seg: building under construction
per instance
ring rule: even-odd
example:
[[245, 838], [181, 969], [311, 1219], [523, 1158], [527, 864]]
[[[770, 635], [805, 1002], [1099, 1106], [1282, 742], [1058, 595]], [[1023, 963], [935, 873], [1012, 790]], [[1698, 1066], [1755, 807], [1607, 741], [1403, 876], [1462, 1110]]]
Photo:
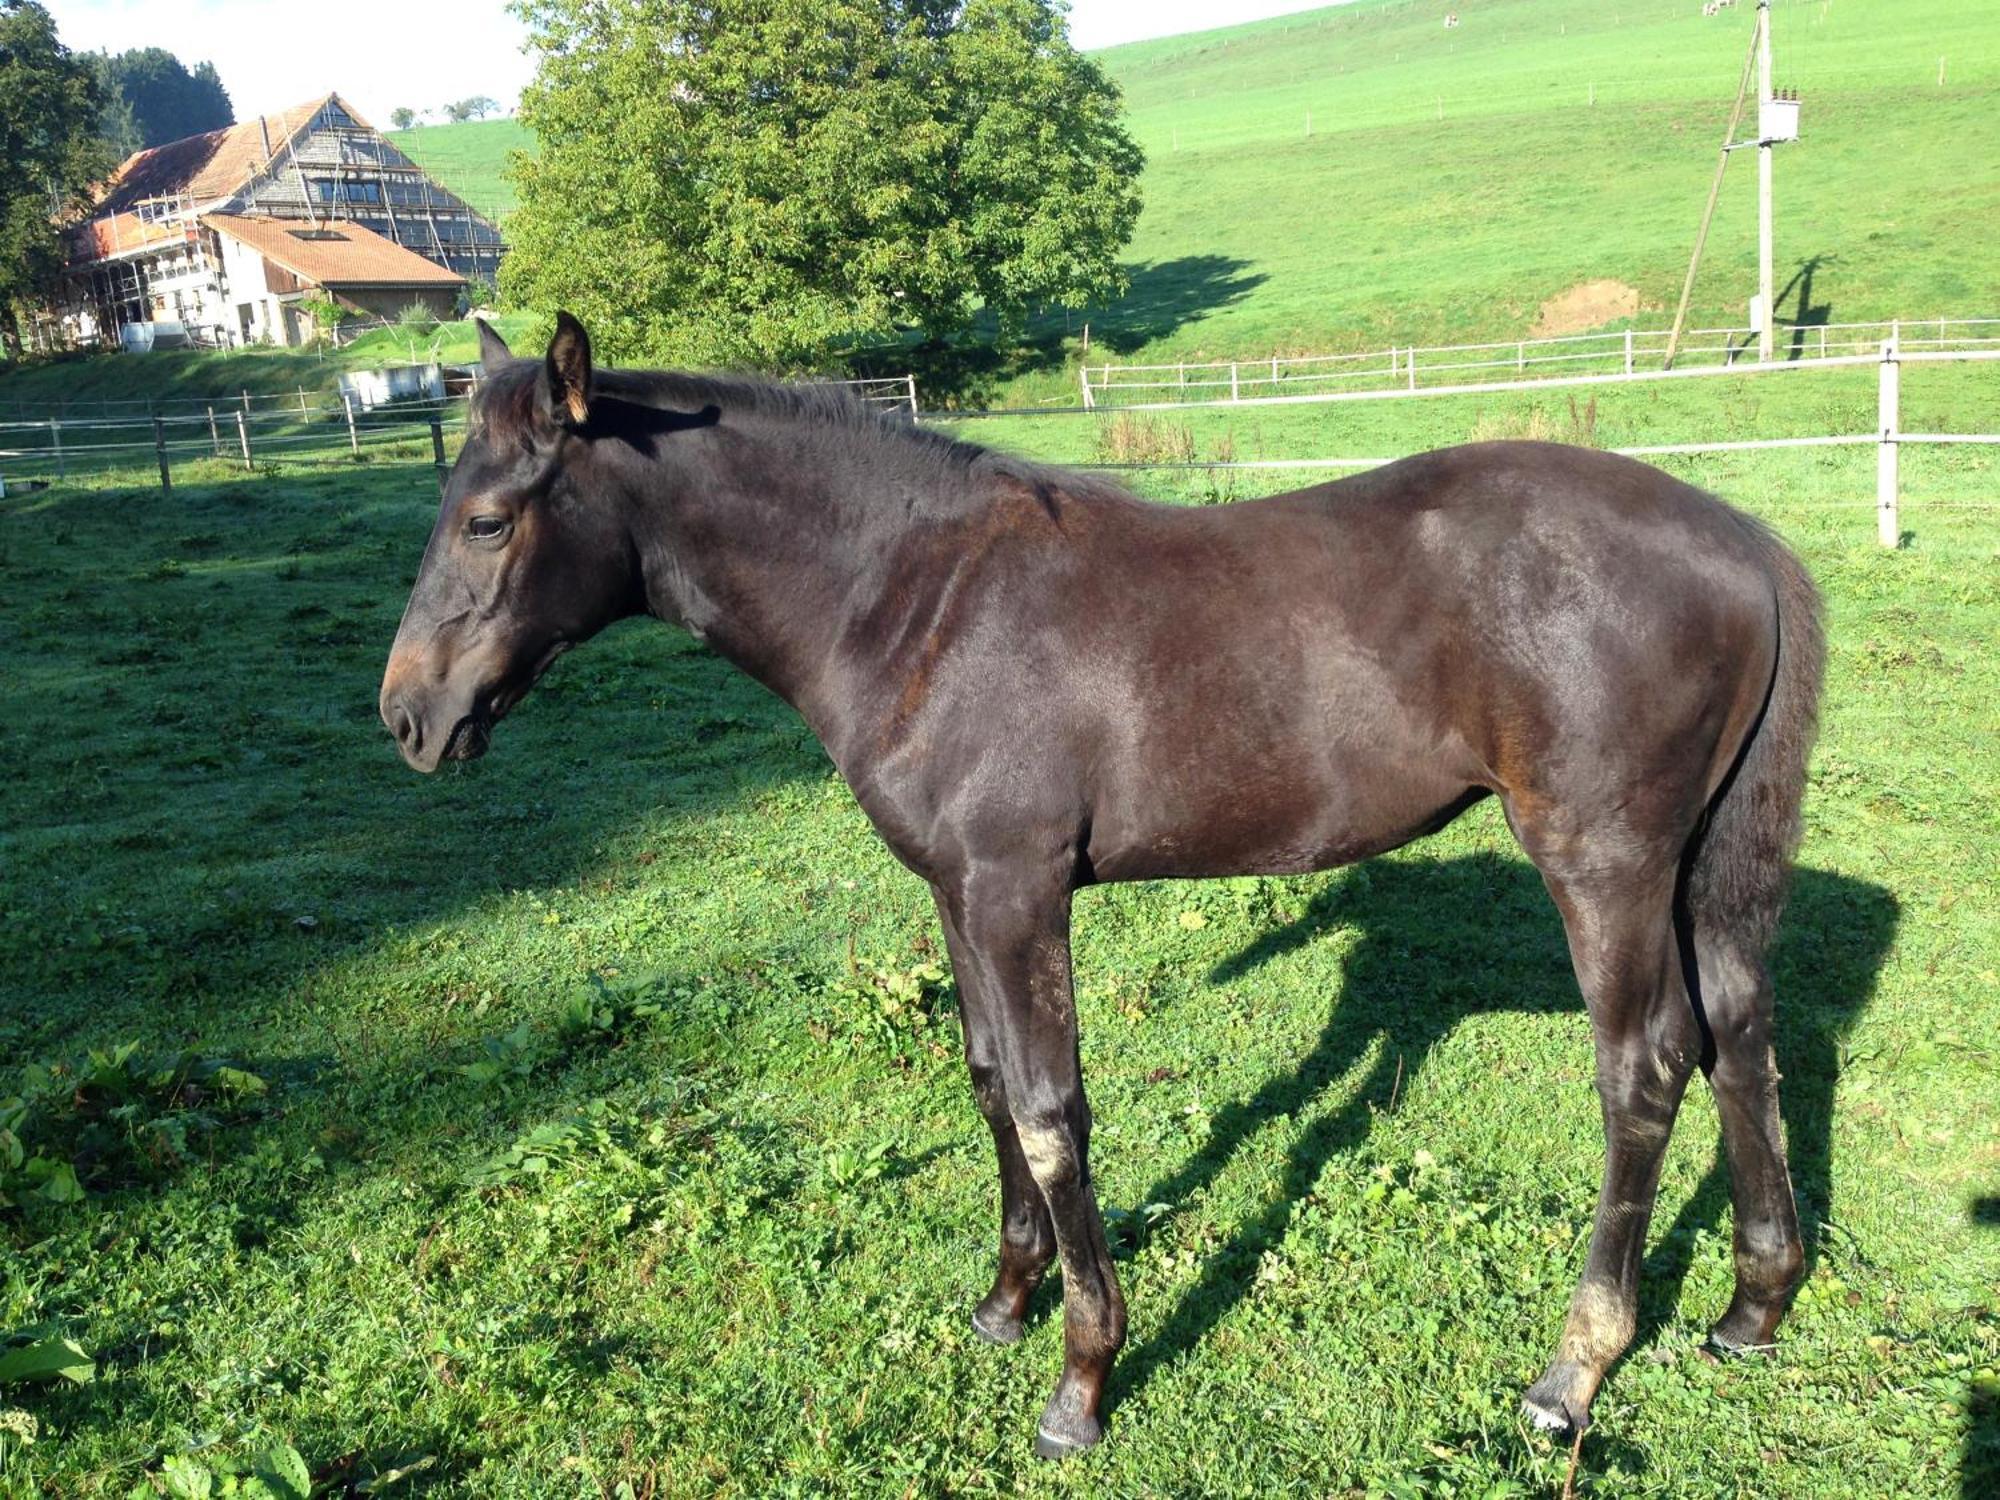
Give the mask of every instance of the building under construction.
[[62, 294], [44, 333], [65, 344], [149, 347], [156, 333], [217, 346], [260, 342], [294, 344], [312, 336], [311, 320], [297, 304], [321, 294], [364, 316], [394, 316], [413, 301], [448, 316], [472, 277], [492, 281], [504, 249], [499, 229], [429, 177], [336, 95], [330, 94], [310, 104], [134, 154], [115, 172], [91, 219], [72, 232]]

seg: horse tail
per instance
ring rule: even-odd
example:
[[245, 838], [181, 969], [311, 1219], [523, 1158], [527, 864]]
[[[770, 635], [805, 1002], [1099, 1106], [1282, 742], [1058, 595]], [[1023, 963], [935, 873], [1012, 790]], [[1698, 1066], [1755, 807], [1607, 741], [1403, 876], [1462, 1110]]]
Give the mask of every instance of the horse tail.
[[1687, 912], [1699, 932], [1729, 939], [1755, 961], [1766, 953], [1782, 910], [1793, 856], [1802, 837], [1802, 804], [1809, 754], [1815, 737], [1826, 650], [1819, 593], [1798, 557], [1767, 527], [1738, 514], [1751, 529], [1775, 592], [1778, 643], [1775, 668], [1765, 707], [1711, 806], [1691, 849], [1684, 890]]

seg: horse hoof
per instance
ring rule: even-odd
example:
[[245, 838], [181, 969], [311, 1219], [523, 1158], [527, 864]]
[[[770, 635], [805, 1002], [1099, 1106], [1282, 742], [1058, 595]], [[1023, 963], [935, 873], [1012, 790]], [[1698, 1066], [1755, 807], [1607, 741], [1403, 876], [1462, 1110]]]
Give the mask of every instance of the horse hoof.
[[1588, 1429], [1591, 1420], [1587, 1409], [1578, 1410], [1558, 1382], [1552, 1382], [1546, 1377], [1528, 1390], [1522, 1402], [1523, 1415], [1538, 1430], [1562, 1438], [1571, 1438]]
[[1101, 1442], [1103, 1435], [1102, 1423], [1094, 1418], [1070, 1416], [1060, 1419], [1046, 1415], [1038, 1429], [1035, 1445], [1036, 1456], [1046, 1460], [1060, 1460], [1085, 1451]]
[[982, 1305], [974, 1309], [970, 1320], [973, 1331], [982, 1340], [993, 1345], [1004, 1346], [1019, 1342], [1023, 1335], [1022, 1321], [991, 1310]]
[[1718, 1360], [1739, 1359], [1770, 1353], [1775, 1347], [1773, 1343], [1742, 1339], [1726, 1330], [1724, 1324], [1719, 1324], [1710, 1330], [1705, 1342], [1705, 1350]]

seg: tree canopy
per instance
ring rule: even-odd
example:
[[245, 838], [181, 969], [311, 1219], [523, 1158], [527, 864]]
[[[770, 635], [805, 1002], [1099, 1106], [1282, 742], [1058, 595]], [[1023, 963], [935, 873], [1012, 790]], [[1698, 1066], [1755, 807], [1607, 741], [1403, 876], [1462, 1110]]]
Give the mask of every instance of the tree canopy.
[[62, 264], [61, 229], [88, 208], [90, 186], [110, 165], [97, 131], [103, 98], [93, 65], [63, 47], [47, 9], [32, 0], [0, 0], [0, 344], [10, 358], [20, 356], [18, 312], [43, 300]]
[[1123, 290], [1117, 258], [1138, 217], [1141, 152], [1122, 127], [1117, 88], [1069, 43], [1061, 0], [515, 0], [542, 58], [520, 110], [540, 149], [513, 161], [521, 205], [511, 221], [502, 285], [512, 300], [579, 313], [613, 352], [698, 364], [748, 361], [779, 369], [813, 364], [841, 346], [914, 328], [934, 337], [962, 327], [983, 307], [1011, 327], [1040, 305], [1086, 306]]
[[233, 106], [212, 63], [203, 61], [190, 70], [173, 53], [154, 47], [113, 54], [96, 53], [93, 58], [106, 98], [102, 133], [119, 156], [234, 124]]

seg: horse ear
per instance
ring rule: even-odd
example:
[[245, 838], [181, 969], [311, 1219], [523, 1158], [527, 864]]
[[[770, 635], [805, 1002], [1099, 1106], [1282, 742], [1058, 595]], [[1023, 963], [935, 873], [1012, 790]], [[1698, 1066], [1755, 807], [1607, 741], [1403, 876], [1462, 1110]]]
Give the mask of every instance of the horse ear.
[[556, 328], [546, 356], [544, 375], [549, 413], [558, 421], [574, 429], [583, 427], [588, 421], [592, 387], [592, 362], [589, 336], [581, 323], [566, 310], [557, 313]]
[[511, 360], [514, 356], [493, 323], [485, 317], [476, 318], [478, 325], [478, 344], [482, 363], [490, 368]]

